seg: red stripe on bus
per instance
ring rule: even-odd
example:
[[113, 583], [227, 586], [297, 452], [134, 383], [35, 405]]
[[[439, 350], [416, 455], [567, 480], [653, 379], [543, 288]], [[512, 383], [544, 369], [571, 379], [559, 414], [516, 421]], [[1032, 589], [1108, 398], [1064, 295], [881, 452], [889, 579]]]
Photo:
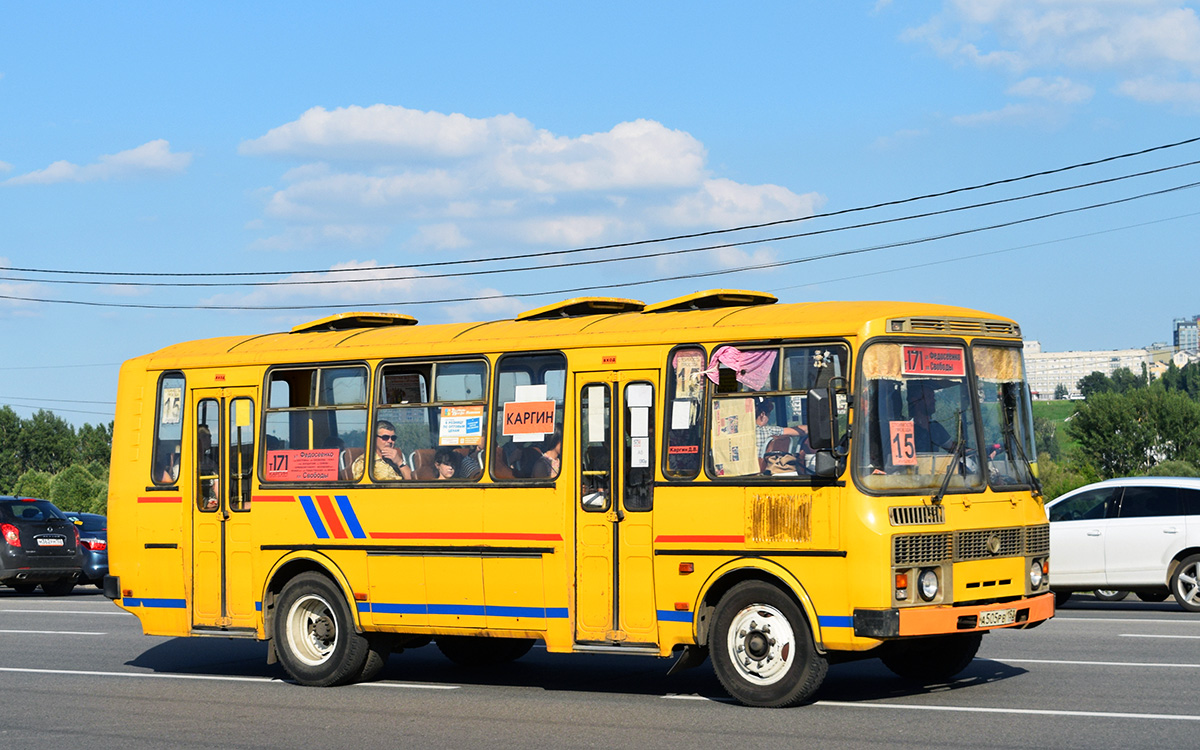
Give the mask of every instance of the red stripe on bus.
[[745, 542], [745, 537], [741, 535], [660, 535], [654, 540], [658, 543], [726, 543], [741, 544]]
[[337, 539], [343, 539], [347, 538], [347, 534], [333, 506], [329, 496], [316, 496], [315, 499], [329, 527], [332, 536]]
[[377, 539], [434, 539], [457, 540], [509, 540], [532, 541], [562, 541], [562, 536], [558, 534], [540, 533], [509, 533], [499, 532], [477, 533], [453, 532], [371, 532], [370, 537]]
[[137, 502], [140, 503], [178, 503], [182, 502], [182, 497], [170, 497], [151, 496], [147, 497], [138, 497]]
[[264, 496], [260, 495], [258, 496], [252, 496], [252, 502], [295, 502], [295, 496], [280, 496], [270, 495]]

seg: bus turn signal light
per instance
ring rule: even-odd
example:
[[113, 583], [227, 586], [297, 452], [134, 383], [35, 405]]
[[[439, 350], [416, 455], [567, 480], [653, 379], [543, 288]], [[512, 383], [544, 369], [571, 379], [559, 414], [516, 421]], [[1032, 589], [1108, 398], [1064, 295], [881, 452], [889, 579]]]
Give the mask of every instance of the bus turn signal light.
[[689, 574], [694, 572], [694, 564], [690, 562], [681, 562], [679, 565], [679, 572], [684, 575]]

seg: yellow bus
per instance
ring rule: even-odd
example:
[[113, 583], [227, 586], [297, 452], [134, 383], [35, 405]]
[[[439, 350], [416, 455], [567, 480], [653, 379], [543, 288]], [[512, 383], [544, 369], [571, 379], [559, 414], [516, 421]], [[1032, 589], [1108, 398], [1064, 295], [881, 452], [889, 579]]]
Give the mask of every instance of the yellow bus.
[[519, 658], [538, 640], [551, 652], [679, 656], [672, 670], [710, 661], [725, 690], [743, 704], [786, 707], [811, 698], [833, 662], [872, 657], [913, 680], [947, 680], [970, 664], [987, 630], [1032, 627], [1053, 616], [1047, 522], [1037, 484], [1030, 404], [1019, 327], [1009, 319], [958, 307], [896, 302], [779, 303], [768, 293], [713, 289], [653, 304], [618, 298], [574, 298], [491, 323], [423, 325], [403, 314], [343, 313], [297, 326], [289, 332], [188, 341], [126, 362], [120, 372], [110, 480], [110, 567], [104, 593], [139, 618], [146, 635], [253, 637], [298, 683], [325, 686], [372, 679], [392, 652], [430, 643], [461, 664], [495, 664]]

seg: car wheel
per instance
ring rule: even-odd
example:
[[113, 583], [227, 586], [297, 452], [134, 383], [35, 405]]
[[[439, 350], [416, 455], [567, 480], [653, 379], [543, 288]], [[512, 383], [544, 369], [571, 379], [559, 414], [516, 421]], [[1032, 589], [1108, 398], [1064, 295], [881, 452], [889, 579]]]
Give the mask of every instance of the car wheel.
[[898, 641], [885, 645], [881, 658], [885, 666], [898, 676], [921, 683], [940, 682], [949, 680], [967, 668], [975, 656], [981, 643], [982, 632], [962, 633], [921, 638], [909, 641]]
[[828, 662], [816, 649], [811, 629], [804, 614], [796, 602], [775, 586], [760, 581], [748, 581], [737, 585], [722, 597], [718, 605], [714, 628], [709, 645], [715, 673], [730, 696], [744, 705], [767, 707], [789, 707], [808, 699], [817, 691], [827, 672]]
[[533, 647], [534, 639], [519, 639], [491, 638], [468, 636], [439, 636], [436, 640], [437, 647], [448, 659], [462, 666], [473, 667], [482, 667], [493, 666], [517, 660], [526, 654]]
[[1156, 603], [1164, 601], [1170, 594], [1170, 592], [1166, 590], [1150, 590], [1136, 592], [1138, 597], [1142, 601], [1152, 603]]
[[298, 575], [285, 586], [276, 605], [272, 631], [279, 660], [288, 674], [300, 684], [323, 687], [344, 684], [362, 676], [370, 651], [368, 640], [354, 630], [351, 612], [341, 592], [328, 577], [317, 573], [309, 572]]
[[51, 582], [45, 582], [41, 584], [43, 591], [49, 596], [64, 596], [69, 595], [75, 586], [75, 579], [62, 579]]
[[1181, 562], [1172, 575], [1170, 589], [1177, 602], [1186, 610], [1192, 612], [1200, 612], [1200, 555], [1192, 555]]
[[32, 595], [36, 590], [39, 584], [33, 583], [17, 583], [10, 586], [20, 595]]
[[1100, 601], [1113, 602], [1124, 600], [1128, 595], [1129, 591], [1098, 589], [1093, 591], [1093, 596]]

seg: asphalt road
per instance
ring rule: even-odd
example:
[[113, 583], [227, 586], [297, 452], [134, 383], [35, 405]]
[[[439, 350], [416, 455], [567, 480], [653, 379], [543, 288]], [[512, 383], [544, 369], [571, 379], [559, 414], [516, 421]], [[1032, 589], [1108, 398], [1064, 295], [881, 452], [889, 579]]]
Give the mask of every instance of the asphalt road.
[[876, 660], [834, 666], [813, 704], [786, 710], [750, 709], [728, 703], [708, 664], [667, 678], [668, 661], [642, 657], [552, 655], [539, 648], [512, 665], [485, 673], [457, 668], [430, 646], [393, 655], [378, 682], [326, 690], [288, 684], [278, 666], [266, 666], [264, 644], [227, 639], [168, 639], [142, 636], [138, 622], [88, 586], [67, 597], [21, 596], [0, 588], [0, 748], [77, 747], [95, 748], [192, 747], [235, 748], [708, 748], [939, 748], [1194, 748], [1200, 746], [1200, 614], [1185, 613], [1171, 602], [1152, 604], [1131, 601], [1107, 604], [1079, 595], [1052, 621], [1032, 631], [1001, 631], [986, 636], [979, 657], [960, 678], [949, 684], [919, 688], [894, 677]]

